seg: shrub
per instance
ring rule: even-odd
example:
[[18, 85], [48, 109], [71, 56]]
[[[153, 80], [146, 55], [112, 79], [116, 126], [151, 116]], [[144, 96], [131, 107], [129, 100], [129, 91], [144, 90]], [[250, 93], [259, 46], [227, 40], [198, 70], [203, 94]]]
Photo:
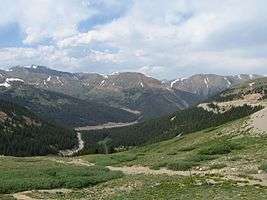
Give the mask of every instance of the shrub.
[[188, 159], [188, 161], [195, 162], [199, 162], [213, 160], [217, 158], [217, 156], [211, 155], [207, 155], [197, 154], [193, 156]]
[[158, 170], [163, 167], [165, 167], [169, 164], [166, 162], [161, 162], [157, 164], [156, 164], [149, 168], [156, 170]]
[[181, 151], [185, 151], [183, 152], [190, 151], [191, 151], [195, 149], [197, 147], [191, 146], [185, 146], [187, 147], [183, 147], [178, 150]]
[[199, 154], [206, 155], [214, 155], [227, 154], [231, 152], [233, 150], [238, 150], [242, 148], [243, 147], [237, 144], [232, 143], [229, 141], [224, 141], [220, 143], [215, 143], [210, 146], [206, 148], [201, 149], [199, 152]]
[[210, 169], [221, 169], [227, 166], [228, 165], [220, 163], [218, 164], [214, 164], [210, 166]]
[[197, 166], [198, 164], [198, 163], [186, 161], [176, 161], [178, 162], [168, 164], [167, 167], [168, 169], [172, 170], [181, 171], [185, 171], [190, 169], [194, 166]]
[[135, 154], [115, 154], [111, 156], [111, 158], [121, 163], [122, 162], [127, 162], [132, 161], [138, 158], [137, 157]]
[[260, 169], [266, 172], [267, 172], [267, 162], [263, 163], [259, 168]]
[[169, 151], [171, 152], [167, 152], [166, 155], [177, 155], [177, 152], [175, 151]]

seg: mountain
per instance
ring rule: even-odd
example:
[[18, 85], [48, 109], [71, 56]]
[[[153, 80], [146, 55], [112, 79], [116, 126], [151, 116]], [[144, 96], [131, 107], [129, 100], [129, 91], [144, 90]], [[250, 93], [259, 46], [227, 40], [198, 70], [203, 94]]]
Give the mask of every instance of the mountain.
[[243, 83], [234, 87], [228, 89], [210, 99], [212, 100], [219, 101], [219, 102], [224, 101], [229, 101], [241, 99], [251, 101], [256, 101], [262, 99], [266, 99], [267, 97], [267, 77], [264, 77], [253, 80], [250, 80]]
[[94, 125], [111, 122], [124, 122], [133, 121], [137, 119], [139, 115], [120, 109], [108, 106], [91, 101], [79, 99], [74, 97], [70, 96], [64, 94], [37, 88], [32, 85], [25, 84], [21, 79], [10, 78], [6, 78], [5, 81], [0, 88], [0, 99], [10, 101], [29, 109], [37, 115], [45, 120], [54, 122], [66, 126], [75, 127], [79, 126]]
[[143, 119], [165, 115], [173, 112], [178, 109], [184, 109], [199, 101], [198, 96], [184, 91], [170, 89], [163, 84], [158, 80], [144, 75], [140, 73], [129, 72], [121, 73], [116, 73], [106, 76], [93, 73], [72, 73], [62, 72], [39, 66], [33, 66], [29, 67], [13, 67], [6, 71], [1, 71], [2, 77], [2, 82], [5, 82], [5, 78], [15, 78], [23, 80], [25, 84], [31, 85], [38, 88], [60, 93], [80, 99], [93, 101], [133, 112], [134, 113], [141, 113]]
[[45, 121], [38, 117], [33, 113], [27, 109], [23, 107], [17, 105], [13, 103], [0, 100], [0, 155], [25, 156], [56, 154], [59, 150], [71, 148], [75, 146], [77, 142], [76, 135], [74, 131], [65, 128]]
[[33, 66], [22, 67], [18, 66], [10, 68], [8, 71], [0, 71], [0, 84], [7, 84], [5, 81], [6, 78], [15, 78], [23, 80], [25, 84], [31, 85], [36, 88], [64, 94], [82, 100], [96, 102], [128, 111], [134, 113], [140, 113], [139, 120], [143, 120], [167, 115], [176, 111], [187, 108], [200, 102], [222, 91], [235, 85], [258, 77], [257, 75], [222, 76], [210, 74], [203, 74], [195, 75], [185, 79], [178, 79], [171, 81], [161, 81], [151, 77], [146, 76], [140, 73], [130, 72], [115, 73], [108, 75], [104, 75], [93, 73], [73, 73], [57, 71], [46, 67], [31, 65]]
[[180, 110], [168, 116], [162, 117], [157, 119], [153, 119], [140, 123], [126, 127], [107, 129], [109, 130], [94, 130], [82, 132], [86, 148], [83, 150], [88, 153], [95, 153], [99, 152], [99, 144], [108, 139], [110, 140], [110, 152], [117, 148], [123, 147], [145, 145], [143, 144], [153, 143], [172, 138], [209, 128], [215, 127], [250, 115], [264, 108], [267, 105], [262, 100], [266, 99], [267, 89], [267, 78], [258, 78], [260, 79], [251, 80], [235, 86], [235, 87], [222, 92], [204, 103], [182, 110]]
[[223, 91], [223, 90], [227, 89], [244, 82], [258, 78], [262, 77], [260, 76], [255, 74], [251, 75], [244, 74], [232, 76], [223, 76], [212, 74], [198, 74], [192, 76], [188, 78], [182, 78], [174, 80], [170, 82], [169, 83], [170, 87], [179, 90], [185, 91], [190, 93], [197, 94], [200, 98], [204, 99], [212, 96]]

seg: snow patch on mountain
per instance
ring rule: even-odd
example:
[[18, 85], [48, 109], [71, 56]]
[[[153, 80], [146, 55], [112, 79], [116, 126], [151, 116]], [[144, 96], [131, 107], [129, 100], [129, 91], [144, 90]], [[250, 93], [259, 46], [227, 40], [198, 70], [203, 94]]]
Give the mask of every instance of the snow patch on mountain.
[[119, 72], [115, 72], [111, 73], [111, 75], [119, 75], [121, 73]]
[[64, 84], [63, 83], [57, 75], [56, 78], [59, 84], [60, 83], [63, 87]]
[[224, 79], [227, 83], [229, 88], [232, 84], [228, 79], [229, 78], [224, 77]]
[[6, 82], [18, 81], [19, 82], [24, 82], [24, 80], [17, 78], [6, 78]]
[[105, 80], [102, 80], [100, 84], [100, 86], [104, 86], [105, 82]]
[[9, 83], [5, 82], [4, 83], [0, 83], [0, 86], [6, 87], [7, 88], [11, 86]]
[[172, 88], [174, 84], [180, 81], [180, 79], [177, 79], [171, 82], [171, 88]]
[[209, 83], [209, 79], [207, 78], [205, 78], [204, 81], [207, 88], [209, 88], [209, 84], [207, 83]]
[[17, 78], [6, 78], [5, 82], [1, 83], [0, 82], [0, 86], [6, 87], [6, 88], [11, 86], [10, 83], [11, 82], [24, 82], [24, 80]]

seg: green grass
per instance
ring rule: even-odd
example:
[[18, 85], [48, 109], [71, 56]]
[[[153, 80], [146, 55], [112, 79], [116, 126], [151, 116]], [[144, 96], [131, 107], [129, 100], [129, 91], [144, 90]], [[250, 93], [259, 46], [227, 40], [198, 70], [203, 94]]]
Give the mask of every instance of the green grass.
[[0, 194], [0, 199], [3, 200], [15, 200], [15, 198], [10, 195], [3, 194], [5, 195]]
[[47, 160], [40, 158], [22, 158], [18, 159], [9, 157], [7, 158], [0, 158], [0, 193], [9, 193], [28, 190], [37, 189], [69, 188], [79, 188], [92, 186], [112, 179], [122, 177], [122, 172], [110, 171], [109, 169], [99, 166], [84, 167], [80, 166], [68, 165], [57, 163]]
[[[125, 200], [129, 199], [134, 200], [140, 199], [147, 200], [154, 199], [163, 200], [167, 199], [188, 200], [194, 199], [195, 200], [211, 200], [215, 199], [222, 200], [233, 200], [231, 199], [240, 200], [248, 199], [250, 200], [267, 199], [267, 188], [256, 188], [252, 186], [248, 186], [240, 187], [230, 182], [226, 182], [215, 184], [211, 184], [204, 179], [200, 178], [193, 178], [195, 179], [181, 177], [176, 179], [171, 177], [167, 178], [159, 178], [156, 180], [150, 177], [149, 183], [145, 184], [139, 189], [128, 192], [121, 193], [109, 199], [118, 200]], [[143, 177], [143, 179], [149, 179], [144, 177]]]
[[107, 155], [103, 154], [94, 155], [86, 156], [82, 156], [82, 158], [88, 161], [96, 164], [102, 166], [116, 165], [121, 164], [127, 162], [133, 161], [137, 159], [137, 155], [132, 153], [124, 152], [120, 152], [122, 153], [111, 154]]
[[[36, 192], [31, 196], [37, 199], [55, 199], [59, 200], [70, 199], [111, 200], [151, 200], [149, 199], [162, 200], [168, 199], [175, 200], [205, 200], [228, 200], [232, 199], [239, 200], [262, 200], [267, 198], [267, 188], [251, 186], [238, 186], [235, 182], [223, 181], [222, 179], [210, 177], [200, 177], [196, 176], [192, 177], [170, 176], [166, 176], [160, 175], [156, 176], [148, 175], [132, 175], [130, 176], [126, 176], [120, 179], [114, 179], [105, 183], [100, 184], [90, 188], [82, 190], [76, 190], [68, 194], [60, 193], [52, 194]], [[218, 183], [213, 184], [207, 180], [212, 179]]]

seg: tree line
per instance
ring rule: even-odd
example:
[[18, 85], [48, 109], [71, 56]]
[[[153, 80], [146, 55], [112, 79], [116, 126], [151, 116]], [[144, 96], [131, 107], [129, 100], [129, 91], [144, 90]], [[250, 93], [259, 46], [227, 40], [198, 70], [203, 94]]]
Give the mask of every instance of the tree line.
[[[84, 131], [83, 138], [85, 141], [85, 148], [83, 153], [103, 153], [107, 152], [112, 153], [114, 149], [123, 146], [127, 147], [132, 146], [137, 146], [157, 142], [164, 140], [169, 139], [181, 134], [186, 134], [202, 130], [211, 127], [215, 127], [230, 121], [245, 117], [261, 109], [261, 106], [253, 107], [248, 105], [244, 105], [239, 107], [234, 107], [223, 113], [219, 113], [209, 112], [203, 109], [204, 108], [195, 107], [179, 111], [170, 116], [146, 121], [138, 124], [126, 127], [88, 131]], [[105, 144], [107, 140], [109, 144]]]

